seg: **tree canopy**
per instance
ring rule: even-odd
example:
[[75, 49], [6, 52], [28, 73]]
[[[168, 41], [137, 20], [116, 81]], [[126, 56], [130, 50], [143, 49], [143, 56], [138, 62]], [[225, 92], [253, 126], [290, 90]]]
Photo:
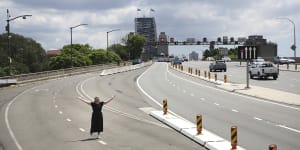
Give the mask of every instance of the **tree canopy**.
[[10, 52], [8, 49], [8, 45], [7, 34], [1, 34], [0, 37], [0, 54], [1, 52], [0, 59], [0, 76], [4, 76], [9, 75], [9, 58], [11, 55], [12, 63], [12, 73], [14, 74], [18, 74], [43, 71], [48, 69], [46, 61], [47, 61], [46, 53], [42, 46], [34, 40], [17, 34], [11, 33], [10, 36]]
[[90, 45], [86, 44], [72, 44], [72, 51], [71, 49], [71, 45], [66, 45], [61, 49], [61, 53], [58, 55], [50, 58], [49, 63], [50, 68], [53, 69], [57, 69], [68, 68], [72, 66], [72, 61], [74, 67], [78, 67], [92, 65], [101, 64], [111, 62], [120, 62], [121, 58], [117, 54], [112, 51], [108, 51], [101, 49], [93, 49]]

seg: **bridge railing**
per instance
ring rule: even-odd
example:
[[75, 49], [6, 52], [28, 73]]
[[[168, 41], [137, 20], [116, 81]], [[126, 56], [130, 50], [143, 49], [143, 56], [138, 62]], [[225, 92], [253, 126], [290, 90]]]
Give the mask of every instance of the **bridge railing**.
[[91, 72], [100, 71], [106, 69], [113, 68], [117, 67], [121, 65], [129, 65], [129, 62], [125, 62], [120, 64], [114, 63], [107, 64], [93, 65], [89, 66], [77, 67], [63, 69], [47, 71], [39, 72], [35, 73], [23, 74], [11, 76], [0, 77], [0, 86], [2, 85], [22, 83], [30, 82], [35, 81], [48, 79], [60, 77], [75, 75], [84, 73]]

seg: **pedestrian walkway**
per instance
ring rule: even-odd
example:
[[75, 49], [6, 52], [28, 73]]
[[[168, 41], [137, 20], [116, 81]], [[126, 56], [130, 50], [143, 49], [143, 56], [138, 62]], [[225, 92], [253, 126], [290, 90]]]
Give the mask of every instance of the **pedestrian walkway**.
[[244, 88], [247, 86], [244, 84], [236, 84], [226, 83], [228, 84], [224, 84], [216, 85], [217, 87], [227, 91], [233, 92], [249, 96], [251, 96], [277, 102], [294, 105], [299, 105], [300, 107], [300, 95], [292, 93], [281, 91], [263, 87], [255, 86], [250, 86], [250, 88]]

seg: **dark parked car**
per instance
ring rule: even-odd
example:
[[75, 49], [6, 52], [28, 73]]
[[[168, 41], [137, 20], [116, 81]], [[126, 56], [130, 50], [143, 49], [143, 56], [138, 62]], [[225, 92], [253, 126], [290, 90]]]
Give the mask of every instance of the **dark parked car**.
[[134, 65], [142, 63], [141, 59], [136, 59], [132, 60], [132, 65]]
[[222, 71], [226, 72], [227, 68], [226, 65], [227, 64], [223, 61], [218, 60], [220, 61], [215, 61], [211, 63], [210, 62], [209, 68], [210, 72], [219, 70]]

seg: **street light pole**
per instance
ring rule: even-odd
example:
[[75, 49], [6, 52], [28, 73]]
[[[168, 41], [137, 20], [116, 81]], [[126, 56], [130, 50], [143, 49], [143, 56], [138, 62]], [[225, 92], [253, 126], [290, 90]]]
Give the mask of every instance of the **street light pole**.
[[111, 32], [115, 31], [119, 31], [121, 29], [115, 29], [113, 30], [107, 31], [107, 46], [106, 51], [107, 61], [108, 59], [108, 34]]
[[10, 34], [10, 21], [12, 21], [18, 18], [26, 19], [26, 17], [30, 17], [33, 15], [22, 15], [12, 18], [10, 18], [9, 10], [7, 8], [7, 24], [6, 28], [8, 41], [8, 47], [9, 63], [9, 75], [12, 76], [12, 53], [10, 49], [10, 37], [11, 39]]
[[293, 24], [293, 33], [294, 43], [291, 47], [292, 50], [294, 50], [294, 57], [296, 57], [296, 37], [295, 24], [292, 20], [286, 17], [282, 18], [277, 18], [279, 19], [283, 19], [288, 21]]
[[70, 42], [71, 50], [71, 67], [73, 70], [73, 47], [72, 43], [73, 45], [72, 40], [72, 31], [75, 27], [76, 28], [80, 26], [87, 25], [89, 24], [81, 24], [71, 27], [70, 28], [71, 42], [70, 40], [71, 44]]

